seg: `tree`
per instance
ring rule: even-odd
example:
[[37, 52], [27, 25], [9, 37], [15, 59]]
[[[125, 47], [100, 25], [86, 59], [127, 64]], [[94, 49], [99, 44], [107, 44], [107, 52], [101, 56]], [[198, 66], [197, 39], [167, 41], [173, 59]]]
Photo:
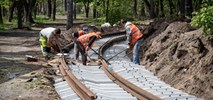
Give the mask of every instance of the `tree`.
[[107, 0], [106, 11], [106, 22], [109, 22], [109, 0]]
[[186, 16], [192, 17], [193, 8], [192, 5], [192, 0], [185, 0], [185, 4]]
[[158, 1], [160, 2], [160, 7], [161, 15], [159, 16], [164, 17], [165, 16], [164, 11], [164, 9], [163, 0]]
[[3, 24], [2, 12], [2, 8], [0, 4], [0, 24]]
[[55, 19], [56, 13], [56, 0], [52, 0], [52, 11], [53, 9], [52, 13], [53, 11], [52, 15], [52, 19], [55, 20], [56, 18]]
[[23, 12], [22, 14], [23, 10], [23, 5], [22, 7], [23, 3], [23, 0], [19, 0], [14, 2], [17, 2], [17, 6], [18, 16], [18, 29], [21, 29], [23, 27], [22, 24], [22, 16]]
[[73, 9], [74, 13], [74, 19], [78, 18], [76, 16], [77, 11], [76, 13], [77, 6], [76, 5], [76, 0], [73, 0], [74, 4], [74, 11]]
[[87, 1], [84, 0], [83, 4], [84, 4], [86, 14], [86, 18], [90, 17], [89, 16], [89, 9], [90, 7], [89, 6], [90, 0], [85, 0]]
[[25, 20], [23, 21], [27, 22], [28, 26], [30, 23], [35, 23], [35, 22], [32, 17], [33, 8], [35, 7], [36, 1], [37, 0], [24, 0], [22, 1], [23, 3], [25, 11], [24, 14], [25, 15], [24, 18]]
[[47, 0], [48, 10], [47, 9], [48, 13], [47, 15], [50, 19], [51, 17], [52, 11], [52, 7], [51, 0]]
[[96, 10], [97, 6], [97, 2], [98, 1], [94, 0], [93, 7], [93, 18], [97, 18], [97, 8]]
[[192, 19], [192, 23], [191, 21], [192, 26], [200, 27], [204, 30], [203, 31], [202, 35], [209, 37], [212, 39], [213, 39], [213, 21], [212, 23], [213, 19], [213, 6], [210, 6], [202, 8], [199, 12], [195, 12], [195, 15]]
[[73, 25], [73, 0], [68, 0], [67, 3], [67, 8], [68, 6], [67, 10], [68, 14], [67, 12], [67, 23], [66, 28], [67, 30], [71, 28]]
[[173, 10], [175, 7], [172, 1], [173, 0], [168, 0], [169, 2], [169, 7], [170, 15], [172, 15], [174, 13]]
[[67, 11], [67, 0], [64, 0], [64, 10]]
[[13, 13], [16, 6], [15, 6], [17, 2], [13, 1], [12, 0], [12, 4], [10, 6], [9, 11], [9, 15], [8, 22], [11, 22], [13, 18]]
[[146, 16], [145, 13], [145, 11], [144, 2], [141, 2], [141, 9], [140, 13], [141, 11], [141, 16]]
[[133, 14], [136, 18], [137, 14], [137, 0], [134, 0], [133, 13]]

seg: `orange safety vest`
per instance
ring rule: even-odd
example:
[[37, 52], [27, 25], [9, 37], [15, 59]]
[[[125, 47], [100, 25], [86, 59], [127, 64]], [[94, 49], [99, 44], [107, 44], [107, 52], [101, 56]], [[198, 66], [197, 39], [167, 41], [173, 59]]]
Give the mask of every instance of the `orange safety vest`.
[[78, 30], [78, 37], [81, 37], [79, 36], [84, 35], [84, 33], [81, 29], [79, 32]]
[[140, 39], [143, 35], [140, 31], [134, 24], [130, 24], [129, 26], [130, 26], [132, 30], [131, 31], [131, 40], [133, 41], [131, 41], [133, 45], [138, 39]]
[[[98, 38], [100, 36], [98, 35], [94, 32], [93, 33], [89, 33], [81, 36], [78, 38], [78, 40], [86, 49], [86, 46], [88, 46], [90, 39], [90, 37], [95, 36]], [[91, 47], [93, 45], [92, 43]]]

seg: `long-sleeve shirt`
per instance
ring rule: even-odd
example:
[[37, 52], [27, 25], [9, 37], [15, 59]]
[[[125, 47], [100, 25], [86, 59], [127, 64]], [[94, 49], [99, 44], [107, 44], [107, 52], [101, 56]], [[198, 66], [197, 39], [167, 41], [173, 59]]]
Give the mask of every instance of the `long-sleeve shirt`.
[[127, 38], [127, 43], [130, 44], [131, 38], [132, 28], [128, 25], [133, 24], [131, 22], [127, 22], [125, 25], [126, 34]]
[[96, 36], [92, 36], [91, 38], [90, 36], [90, 40], [88, 44], [89, 47], [94, 43], [97, 38]]

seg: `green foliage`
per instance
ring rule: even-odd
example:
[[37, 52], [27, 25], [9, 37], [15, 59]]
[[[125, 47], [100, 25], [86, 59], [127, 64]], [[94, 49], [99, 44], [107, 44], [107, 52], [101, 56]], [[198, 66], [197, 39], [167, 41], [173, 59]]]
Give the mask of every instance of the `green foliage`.
[[191, 25], [193, 26], [200, 27], [204, 30], [203, 31], [202, 35], [210, 37], [212, 40], [213, 36], [213, 6], [208, 6], [210, 7], [205, 7], [203, 8], [198, 12], [193, 13], [196, 15], [192, 18], [192, 20]]
[[128, 20], [131, 16], [132, 17], [131, 9], [131, 5], [130, 5], [132, 1], [126, 0], [125, 1], [123, 0], [122, 1], [118, 0], [114, 0], [110, 3], [109, 16], [109, 23], [113, 24], [116, 23], [122, 19]]
[[97, 26], [101, 26], [101, 24], [105, 23], [105, 17], [99, 17], [101, 18], [92, 19], [88, 20], [92, 22], [90, 23]]
[[43, 15], [37, 15], [36, 18], [35, 20], [34, 18], [35, 22], [45, 23], [50, 22], [55, 22], [53, 20], [48, 18], [47, 16]]
[[17, 21], [18, 21], [16, 16], [14, 16], [14, 19], [13, 17], [12, 22], [7, 22], [5, 21], [9, 18], [7, 17], [3, 17], [3, 23], [5, 24], [0, 24], [0, 30], [10, 30], [14, 28], [17, 28]]

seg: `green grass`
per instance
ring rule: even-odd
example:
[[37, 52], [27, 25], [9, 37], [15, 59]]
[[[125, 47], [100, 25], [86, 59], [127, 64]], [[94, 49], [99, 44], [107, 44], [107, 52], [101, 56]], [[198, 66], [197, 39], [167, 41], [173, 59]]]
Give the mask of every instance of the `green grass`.
[[42, 23], [47, 23], [56, 22], [54, 21], [53, 20], [48, 18], [47, 16], [43, 15], [38, 15], [37, 14], [36, 19], [34, 19], [35, 22]]
[[[11, 30], [18, 27], [17, 25], [18, 21], [16, 16], [14, 16], [14, 19], [13, 17], [12, 22], [8, 22], [8, 17], [3, 17], [3, 24], [0, 24], [0, 30]], [[47, 16], [42, 15], [38, 15], [37, 14], [36, 19], [34, 19], [35, 22], [42, 23], [47, 23], [56, 22], [54, 21], [53, 20], [48, 18]], [[25, 22], [21, 23], [23, 24], [23, 28], [26, 24]]]
[[12, 20], [12, 22], [8, 22], [8, 17], [3, 17], [3, 24], [0, 24], [0, 30], [10, 30], [17, 27], [17, 22], [18, 22], [16, 17], [15, 16]]

